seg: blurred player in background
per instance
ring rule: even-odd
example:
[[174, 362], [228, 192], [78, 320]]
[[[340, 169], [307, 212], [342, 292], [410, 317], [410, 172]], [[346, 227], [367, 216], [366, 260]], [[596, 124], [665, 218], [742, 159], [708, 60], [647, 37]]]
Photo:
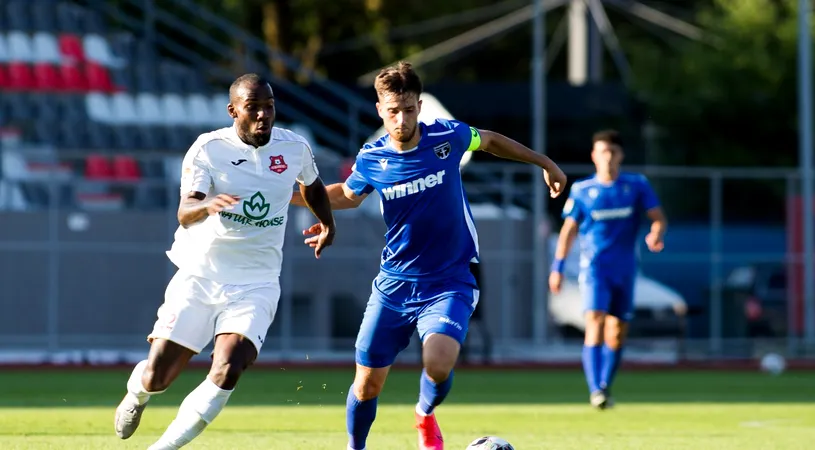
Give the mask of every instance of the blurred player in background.
[[[377, 401], [391, 366], [399, 353], [407, 347], [415, 329], [423, 342], [423, 370], [416, 413], [420, 449], [443, 449], [443, 439], [433, 411], [451, 390], [454, 367], [467, 332], [469, 319], [478, 302], [479, 291], [469, 265], [478, 261], [478, 244], [476, 231], [459, 171], [459, 163], [466, 152], [483, 149], [499, 157], [530, 163], [541, 167], [552, 196], [558, 196], [565, 187], [566, 176], [551, 160], [500, 134], [474, 128], [457, 121], [438, 120], [428, 125], [417, 121], [421, 106], [422, 82], [409, 64], [404, 62], [382, 70], [376, 78], [377, 108], [388, 133], [375, 142], [364, 146], [357, 156], [354, 168], [347, 181], [326, 187], [334, 209], [356, 208], [375, 189], [380, 196], [382, 214], [387, 226], [386, 245], [382, 252], [380, 273], [373, 282], [372, 291], [356, 342], [356, 375], [347, 398], [347, 429], [349, 436], [348, 449], [363, 450], [376, 414]], [[304, 205], [300, 195], [294, 192], [292, 203]], [[316, 225], [303, 232], [307, 235], [320, 231]], [[310, 237], [305, 241], [315, 246], [318, 238]]]
[[637, 269], [637, 240], [643, 213], [652, 223], [645, 242], [651, 252], [660, 252], [663, 248], [667, 222], [656, 195], [644, 175], [619, 172], [623, 156], [622, 140], [615, 130], [597, 132], [593, 138], [592, 160], [596, 168], [596, 175], [574, 182], [563, 210], [564, 223], [559, 236], [549, 281], [551, 292], [558, 293], [562, 285], [564, 264], [575, 237], [579, 236], [580, 252], [580, 290], [585, 303], [586, 326], [582, 359], [592, 406], [602, 409], [613, 405], [610, 390], [617, 369], [620, 363], [627, 326], [634, 314], [634, 285]]
[[128, 439], [136, 430], [149, 398], [165, 391], [193, 356], [215, 339], [211, 369], [205, 380], [184, 399], [174, 421], [150, 450], [178, 449], [194, 439], [215, 419], [225, 405], [244, 370], [254, 362], [275, 315], [280, 293], [279, 278], [285, 229], [292, 185], [298, 181], [303, 198], [321, 223], [316, 228], [319, 236], [314, 245], [316, 257], [334, 240], [334, 221], [325, 187], [319, 177], [310, 146], [304, 138], [288, 130], [275, 128], [275, 99], [268, 81], [250, 73], [237, 79], [231, 86], [228, 112], [234, 120], [233, 126], [201, 135], [187, 153], [182, 164], [181, 197], [175, 241], [167, 256], [179, 269], [169, 284], [152, 333], [147, 337], [151, 345], [148, 359], [137, 364], [127, 383], [127, 393], [115, 413], [115, 432], [121, 439]]

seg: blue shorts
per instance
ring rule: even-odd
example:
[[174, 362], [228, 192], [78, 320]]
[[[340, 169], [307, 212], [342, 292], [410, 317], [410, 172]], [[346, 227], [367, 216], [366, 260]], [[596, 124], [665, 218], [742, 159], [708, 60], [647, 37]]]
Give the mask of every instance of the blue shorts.
[[636, 275], [617, 275], [613, 276], [593, 274], [580, 275], [580, 291], [582, 295], [586, 311], [601, 311], [627, 322], [633, 318], [634, 312], [634, 288]]
[[373, 281], [372, 293], [368, 302], [356, 342], [356, 363], [366, 367], [375, 368], [387, 367], [393, 364], [398, 354], [408, 346], [414, 330], [418, 331], [423, 342], [428, 335], [437, 333], [452, 337], [461, 344], [466, 337], [470, 317], [478, 301], [479, 291], [472, 277], [424, 283], [411, 282], [380, 276]]

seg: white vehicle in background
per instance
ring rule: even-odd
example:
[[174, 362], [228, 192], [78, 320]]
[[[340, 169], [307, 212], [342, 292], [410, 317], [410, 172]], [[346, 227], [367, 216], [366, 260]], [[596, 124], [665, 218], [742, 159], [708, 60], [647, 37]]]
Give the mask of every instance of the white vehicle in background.
[[[635, 337], [677, 336], [682, 333], [684, 317], [687, 312], [687, 305], [683, 297], [673, 289], [638, 272], [636, 280], [634, 297], [635, 317], [631, 323], [629, 334]], [[581, 337], [585, 329], [583, 300], [578, 287], [579, 259], [579, 246], [576, 240], [565, 262], [564, 279], [561, 291], [557, 294], [549, 294], [549, 312], [551, 319], [564, 337]], [[550, 259], [553, 258], [558, 236], [554, 236], [549, 242]]]

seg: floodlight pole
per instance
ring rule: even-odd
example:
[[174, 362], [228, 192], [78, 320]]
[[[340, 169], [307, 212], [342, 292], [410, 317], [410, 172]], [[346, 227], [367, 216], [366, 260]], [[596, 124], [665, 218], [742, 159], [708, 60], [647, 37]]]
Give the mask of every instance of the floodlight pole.
[[[533, 293], [532, 297], [533, 315], [533, 340], [536, 345], [546, 344], [548, 333], [548, 272], [549, 260], [547, 219], [545, 215], [548, 197], [542, 174], [535, 168], [533, 179], [534, 194], [533, 199], [533, 276]], [[545, 36], [545, 13], [543, 0], [532, 0], [534, 6], [533, 31], [532, 80], [531, 86], [532, 94], [532, 126], [533, 130], [532, 141], [534, 151], [545, 154], [546, 118], [546, 91], [545, 86], [546, 76], [545, 69], [546, 59]]]
[[812, 37], [810, 24], [812, 9], [811, 0], [798, 0], [798, 53], [799, 109], [799, 158], [802, 186], [803, 215], [804, 291], [804, 337], [807, 344], [815, 343], [815, 229], [813, 225], [813, 178], [812, 93], [812, 62], [811, 57]]

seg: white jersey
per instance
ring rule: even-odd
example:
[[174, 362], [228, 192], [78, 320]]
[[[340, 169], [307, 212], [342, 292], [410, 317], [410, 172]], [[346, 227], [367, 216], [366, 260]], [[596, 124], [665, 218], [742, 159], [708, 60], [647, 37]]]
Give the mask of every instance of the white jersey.
[[204, 193], [210, 198], [218, 194], [237, 195], [240, 200], [232, 209], [221, 212], [187, 228], [179, 227], [175, 234], [175, 240], [167, 256], [178, 268], [189, 274], [227, 284], [246, 284], [268, 282], [279, 276], [281, 270], [283, 245], [289, 205], [295, 181], [310, 186], [319, 176], [310, 146], [305, 138], [291, 131], [274, 127], [268, 145], [255, 148], [241, 141], [233, 126], [200, 135], [187, 153], [182, 164], [181, 196], [196, 191]]

